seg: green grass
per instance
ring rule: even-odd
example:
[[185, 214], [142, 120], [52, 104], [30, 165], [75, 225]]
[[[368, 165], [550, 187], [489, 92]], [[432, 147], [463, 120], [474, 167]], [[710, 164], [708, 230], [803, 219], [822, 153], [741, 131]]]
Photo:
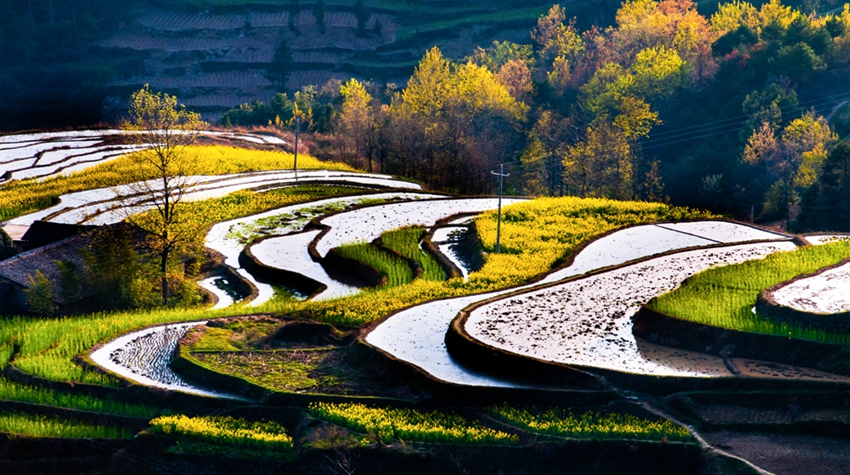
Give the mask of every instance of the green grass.
[[133, 435], [131, 430], [100, 425], [96, 425], [50, 417], [17, 413], [0, 413], [0, 432], [35, 437], [76, 438], [121, 439], [130, 439]]
[[412, 269], [404, 260], [392, 255], [369, 243], [359, 243], [337, 247], [336, 250], [340, 255], [360, 261], [373, 267], [383, 274], [387, 277], [387, 282], [383, 287], [389, 288], [402, 286], [410, 283], [413, 279]]
[[691, 435], [685, 428], [666, 420], [658, 421], [651, 421], [627, 414], [604, 414], [589, 412], [579, 415], [560, 409], [539, 410], [535, 409], [520, 409], [505, 405], [491, 408], [489, 412], [496, 418], [529, 431], [553, 436], [586, 439], [608, 439], [679, 440], [692, 440]]
[[54, 407], [59, 407], [108, 414], [145, 418], [155, 417], [165, 412], [161, 409], [149, 406], [143, 406], [125, 403], [108, 398], [99, 398], [83, 394], [76, 394], [63, 392], [16, 383], [0, 377], [0, 400], [15, 401]]
[[836, 333], [806, 328], [795, 327], [773, 322], [754, 314], [752, 310], [759, 294], [766, 289], [800, 275], [812, 273], [824, 267], [836, 264], [850, 256], [850, 241], [803, 248], [790, 252], [783, 252], [771, 255], [764, 259], [711, 269], [698, 274], [689, 279], [678, 289], [654, 299], [648, 304], [649, 308], [672, 317], [727, 329], [804, 339], [828, 343], [850, 344], [850, 334]]
[[369, 407], [361, 404], [345, 404], [311, 403], [310, 408], [311, 415], [365, 434], [368, 439], [389, 443], [395, 440], [446, 443], [477, 444], [510, 444], [519, 441], [517, 436], [509, 434], [482, 426], [479, 421], [471, 421], [455, 414], [436, 411], [428, 412], [410, 409], [378, 408]]
[[421, 249], [420, 245], [421, 239], [425, 232], [425, 228], [420, 226], [413, 226], [385, 233], [381, 237], [384, 246], [414, 260], [422, 267], [423, 271], [421, 278], [425, 280], [440, 281], [446, 280], [446, 275], [439, 263], [429, 254]]
[[336, 392], [342, 381], [335, 375], [342, 372], [342, 368], [335, 368], [334, 364], [339, 363], [342, 355], [336, 349], [316, 349], [300, 350], [287, 350], [240, 352], [198, 353], [192, 355], [204, 365], [222, 373], [239, 375], [251, 382], [274, 390], [285, 391]]

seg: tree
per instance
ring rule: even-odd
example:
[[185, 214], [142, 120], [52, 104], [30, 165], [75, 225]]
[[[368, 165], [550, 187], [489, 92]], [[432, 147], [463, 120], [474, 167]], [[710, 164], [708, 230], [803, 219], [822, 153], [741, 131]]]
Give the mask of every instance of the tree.
[[280, 90], [285, 90], [286, 82], [292, 71], [294, 62], [291, 50], [286, 40], [281, 40], [275, 49], [274, 55], [272, 61], [266, 71], [266, 77], [272, 82], [277, 85]]
[[[342, 107], [339, 118], [341, 131], [354, 142], [355, 165], [359, 163], [361, 152], [367, 152], [367, 143], [375, 131], [375, 122], [371, 96], [366, 90], [363, 84], [353, 78], [341, 86], [340, 93], [343, 100]], [[369, 153], [364, 153], [369, 171], [372, 172], [372, 158]]]
[[55, 311], [55, 305], [53, 299], [53, 290], [51, 281], [39, 270], [35, 270], [35, 275], [27, 275], [29, 285], [25, 292], [27, 299], [27, 304], [31, 312], [39, 316], [51, 316]]
[[0, 261], [7, 259], [13, 256], [17, 253], [16, 247], [13, 241], [9, 235], [0, 227]]
[[[145, 232], [151, 249], [160, 259], [162, 305], [168, 305], [168, 260], [172, 253], [179, 250], [190, 234], [191, 223], [184, 222], [184, 200], [194, 184], [193, 163], [185, 153], [185, 149], [196, 142], [199, 131], [206, 125], [197, 113], [187, 110], [183, 104], [178, 106], [177, 97], [162, 93], [153, 93], [148, 85], [131, 95], [129, 117], [122, 126], [129, 136], [145, 148], [130, 155], [135, 164], [130, 172], [131, 184], [119, 192], [127, 211], [127, 221]], [[142, 203], [150, 207], [150, 211], [133, 214], [135, 206]]]

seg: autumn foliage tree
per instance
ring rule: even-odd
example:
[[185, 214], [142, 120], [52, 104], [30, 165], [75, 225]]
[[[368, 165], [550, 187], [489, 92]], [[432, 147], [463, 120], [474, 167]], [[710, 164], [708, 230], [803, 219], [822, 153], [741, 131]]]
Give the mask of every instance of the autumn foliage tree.
[[[179, 105], [175, 96], [159, 92], [153, 93], [147, 85], [131, 95], [129, 116], [122, 126], [129, 136], [141, 149], [130, 155], [135, 165], [131, 172], [131, 184], [118, 191], [124, 202], [128, 222], [147, 233], [149, 248], [160, 257], [160, 279], [162, 304], [167, 305], [169, 296], [168, 269], [169, 257], [184, 245], [190, 233], [191, 224], [184, 221], [185, 198], [194, 185], [193, 163], [184, 152], [187, 147], [197, 142], [198, 134], [205, 124], [197, 113], [187, 110], [184, 105]], [[139, 204], [150, 208], [150, 212], [140, 212]]]

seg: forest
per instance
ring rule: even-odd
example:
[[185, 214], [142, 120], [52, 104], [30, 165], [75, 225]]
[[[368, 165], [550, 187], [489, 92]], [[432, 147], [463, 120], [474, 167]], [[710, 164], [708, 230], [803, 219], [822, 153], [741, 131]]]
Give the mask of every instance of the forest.
[[788, 223], [802, 229], [842, 226], [835, 213], [846, 213], [847, 144], [840, 141], [850, 126], [849, 94], [841, 86], [850, 53], [850, 11], [845, 7], [829, 14], [808, 13], [773, 0], [758, 6], [745, 2], [722, 3], [712, 15], [702, 15], [691, 0], [633, 0], [622, 3], [611, 26], [580, 29], [564, 8], [555, 4], [530, 32], [528, 45], [498, 41], [454, 62], [436, 47], [426, 52], [405, 86], [350, 79], [277, 95], [267, 104], [256, 101], [231, 110], [221, 119], [224, 125], [292, 125], [294, 115], [302, 115], [302, 132], [312, 132], [324, 158], [337, 159], [366, 170], [396, 174], [425, 182], [433, 189], [464, 193], [494, 193], [492, 173], [503, 163], [508, 174], [509, 193], [536, 196], [570, 195], [624, 199], [668, 200], [676, 204], [703, 207], [741, 219]]

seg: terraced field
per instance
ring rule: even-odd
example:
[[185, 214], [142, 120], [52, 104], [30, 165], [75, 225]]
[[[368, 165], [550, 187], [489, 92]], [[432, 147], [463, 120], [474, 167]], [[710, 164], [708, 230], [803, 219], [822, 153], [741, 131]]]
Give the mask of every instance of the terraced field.
[[[109, 84], [117, 98], [148, 83], [154, 89], [167, 91], [211, 121], [217, 120], [228, 109], [253, 100], [269, 101], [277, 89], [265, 77], [265, 69], [271, 63], [276, 45], [284, 39], [290, 44], [295, 64], [285, 87], [292, 92], [308, 84], [320, 87], [332, 79], [345, 80], [352, 77], [380, 82], [404, 83], [425, 50], [437, 44], [450, 58], [470, 55], [477, 45], [490, 43], [495, 39], [528, 42], [528, 32], [551, 4], [537, 1], [519, 7], [512, 5], [455, 4], [431, 1], [424, 5], [388, 2], [367, 2], [361, 26], [352, 4], [328, 2], [322, 27], [317, 24], [312, 2], [292, 5], [276, 3], [249, 9], [231, 6], [197, 9], [160, 4], [150, 7], [112, 37], [98, 41], [96, 45], [107, 50], [131, 49], [148, 54], [143, 73], [132, 77], [117, 77]], [[589, 15], [584, 9], [577, 7], [575, 15]]]
[[[120, 130], [102, 130], [8, 135], [0, 136], [0, 183], [10, 180], [22, 180], [34, 178], [44, 179], [62, 174], [69, 174], [87, 169], [145, 146], [126, 144], [122, 136], [127, 134]], [[273, 146], [281, 145], [285, 143], [282, 139], [269, 135], [231, 133], [211, 131], [203, 131], [199, 137], [223, 142], [248, 143]]]
[[[335, 170], [267, 171], [197, 177], [190, 199], [196, 202], [251, 190], [256, 193], [302, 184], [334, 190], [315, 199], [215, 223], [206, 232], [205, 245], [221, 266], [200, 283], [219, 299], [207, 308], [132, 312], [65, 319], [11, 319], [0, 324], [0, 354], [7, 362], [2, 384], [28, 384], [73, 393], [79, 388], [98, 397], [138, 397], [140, 387], [156, 388], [149, 396], [191, 414], [217, 413], [222, 407], [308, 407], [320, 425], [293, 423], [299, 434], [289, 440], [282, 426], [268, 426], [260, 437], [283, 438], [296, 453], [303, 440], [328, 440], [330, 430], [382, 444], [415, 443], [479, 444], [479, 434], [498, 434], [499, 445], [537, 444], [537, 437], [580, 438], [578, 427], [602, 435], [612, 423], [620, 429], [605, 440], [682, 440], [688, 446], [701, 428], [677, 426], [665, 402], [641, 393], [706, 387], [734, 392], [738, 386], [788, 390], [816, 388], [825, 399], [850, 384], [850, 376], [753, 357], [725, 356], [651, 342], [635, 336], [632, 316], [645, 302], [674, 289], [704, 269], [753, 260], [798, 247], [792, 236], [650, 203], [599, 203], [571, 198], [536, 200], [505, 199], [502, 254], [474, 255], [480, 249], [492, 249], [495, 198], [455, 198], [423, 192], [418, 185], [388, 176]], [[56, 205], [11, 219], [6, 225], [25, 227], [38, 219], [66, 223], [116, 223], [130, 212], [143, 212], [150, 206], [142, 200], [121, 203], [114, 188], [66, 193]], [[364, 281], [364, 263], [341, 269], [328, 263], [337, 248], [368, 244], [409, 267], [408, 282], [392, 287]], [[187, 453], [201, 453], [227, 430], [248, 430], [249, 423], [175, 417]], [[566, 408], [524, 409], [505, 406], [505, 401], [551, 400], [556, 395], [611, 415], [567, 415]], [[104, 133], [16, 138], [9, 150], [60, 141], [102, 142]], [[759, 449], [731, 432], [728, 424], [710, 433], [718, 447], [730, 439], [758, 465]], [[449, 270], [460, 270], [455, 279], [425, 278], [416, 258], [420, 251]], [[381, 404], [416, 406], [420, 401], [466, 407], [460, 414], [389, 409]], [[740, 407], [716, 414], [694, 403], [679, 410], [719, 421]], [[109, 419], [102, 427], [123, 427], [122, 438], [146, 424], [137, 420]], [[415, 225], [402, 252], [392, 253], [391, 233]], [[523, 223], [537, 215], [546, 215], [557, 229], [525, 229]], [[606, 210], [578, 227], [561, 217]], [[630, 436], [631, 424], [651, 428], [660, 419], [658, 434]], [[388, 310], [376, 319], [366, 315], [379, 300]], [[250, 295], [234, 295], [234, 278], [251, 288]], [[540, 365], [555, 374], [569, 373], [572, 379], [547, 378]], [[270, 144], [264, 136], [243, 136], [241, 140]], [[316, 400], [340, 402], [336, 405], [316, 406]], [[335, 321], [319, 316], [342, 311]], [[24, 392], [7, 392], [14, 403]], [[475, 428], [469, 435], [460, 430], [463, 425]], [[80, 149], [96, 148], [98, 143], [85, 143]], [[404, 431], [388, 421], [410, 425]], [[504, 405], [484, 408], [485, 401]], [[531, 369], [518, 376], [516, 367]]]

